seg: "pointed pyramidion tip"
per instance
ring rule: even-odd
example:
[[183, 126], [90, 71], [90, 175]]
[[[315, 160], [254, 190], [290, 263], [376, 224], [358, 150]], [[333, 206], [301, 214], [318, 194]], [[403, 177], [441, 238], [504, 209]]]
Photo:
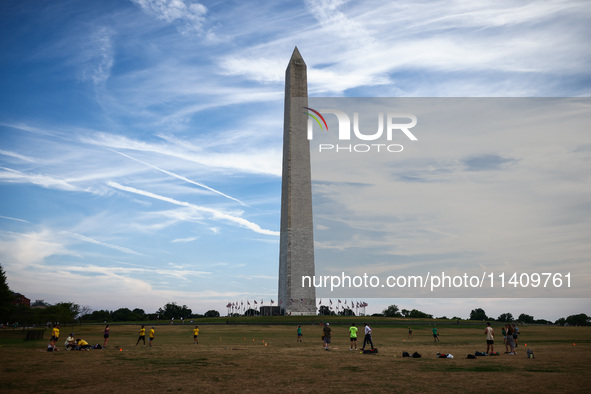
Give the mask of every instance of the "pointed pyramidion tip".
[[299, 65], [301, 64], [305, 64], [305, 63], [296, 45], [293, 52], [290, 61], [290, 63], [294, 63]]

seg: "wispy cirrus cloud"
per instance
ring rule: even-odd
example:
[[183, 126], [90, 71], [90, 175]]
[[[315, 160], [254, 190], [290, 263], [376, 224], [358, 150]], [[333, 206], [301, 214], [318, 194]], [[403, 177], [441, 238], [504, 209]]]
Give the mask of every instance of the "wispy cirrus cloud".
[[232, 215], [213, 208], [199, 206], [186, 202], [179, 201], [169, 197], [163, 196], [150, 192], [141, 190], [131, 187], [122, 185], [116, 182], [110, 181], [106, 184], [115, 189], [167, 202], [172, 204], [189, 208], [196, 211], [206, 213], [210, 215], [213, 220], [221, 220], [232, 223], [251, 230], [257, 233], [266, 235], [279, 236], [279, 232], [261, 228], [258, 224], [249, 221], [243, 218]]
[[163, 169], [140, 160], [120, 152], [114, 151], [116, 153], [154, 169], [175, 178], [186, 182], [200, 187], [239, 203], [240, 204], [246, 206], [243, 202], [238, 199], [228, 195], [220, 191], [210, 187], [202, 183], [193, 181], [185, 177]]
[[128, 248], [96, 240], [96, 239], [76, 233], [64, 232], [65, 235], [69, 236], [82, 241], [101, 246], [119, 251], [127, 254], [131, 254], [141, 256], [142, 254]]
[[72, 184], [67, 180], [57, 178], [52, 176], [41, 174], [30, 174], [4, 167], [0, 167], [0, 182], [13, 183], [23, 183], [21, 184], [29, 183], [47, 188], [51, 188], [68, 191], [81, 191], [80, 188]]
[[33, 158], [28, 156], [13, 152], [4, 150], [0, 150], [0, 155], [2, 155], [15, 158], [20, 160], [23, 161], [32, 163], [37, 161]]
[[203, 23], [208, 9], [202, 4], [188, 0], [131, 0], [140, 6], [143, 11], [155, 17], [160, 20], [170, 23], [179, 22], [178, 30], [183, 34], [198, 33], [203, 32]]

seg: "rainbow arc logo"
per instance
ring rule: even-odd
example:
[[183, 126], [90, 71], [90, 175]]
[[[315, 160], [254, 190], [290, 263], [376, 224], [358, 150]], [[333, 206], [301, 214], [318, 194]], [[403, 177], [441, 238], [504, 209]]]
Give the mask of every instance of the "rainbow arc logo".
[[324, 128], [318, 117], [322, 120], [326, 129], [326, 131], [330, 131], [328, 129], [327, 123], [323, 116], [317, 111], [311, 108], [307, 107], [302, 107], [312, 112], [315, 114], [312, 114], [308, 112], [303, 112], [306, 114], [317, 122], [320, 127], [321, 130], [325, 129]]

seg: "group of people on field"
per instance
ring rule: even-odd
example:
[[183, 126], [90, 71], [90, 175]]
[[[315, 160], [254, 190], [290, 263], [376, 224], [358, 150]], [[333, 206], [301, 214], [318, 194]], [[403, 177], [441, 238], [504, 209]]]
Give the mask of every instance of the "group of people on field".
[[[519, 328], [514, 324], [507, 323], [501, 330], [503, 337], [503, 342], [506, 350], [504, 354], [515, 355], [518, 344]], [[67, 351], [72, 349], [81, 350], [88, 349], [92, 347], [88, 342], [82, 339], [74, 339], [74, 334], [70, 333], [64, 344]], [[329, 351], [332, 337], [332, 329], [329, 322], [325, 323], [321, 322], [322, 332], [323, 349]], [[486, 339], [487, 347], [486, 354], [493, 354], [495, 337], [493, 328], [488, 322], [484, 332]], [[374, 347], [372, 339], [372, 328], [366, 323], [364, 323], [364, 338], [361, 350], [365, 350], [367, 344], [372, 351]], [[60, 326], [57, 324], [53, 327], [50, 341], [48, 347], [47, 351], [58, 351], [57, 342], [59, 338]], [[357, 350], [358, 327], [353, 322], [349, 328], [350, 350]], [[144, 347], [146, 343], [146, 330], [145, 325], [141, 325], [136, 345], [137, 346], [142, 340]], [[110, 329], [107, 323], [103, 331], [104, 342], [103, 348], [106, 348], [110, 333]], [[149, 346], [151, 347], [155, 337], [155, 328], [152, 326], [148, 333], [149, 339]], [[199, 329], [196, 324], [193, 333], [194, 344], [198, 344]], [[439, 342], [439, 333], [436, 326], [432, 330], [434, 342]], [[297, 326], [297, 341], [302, 342], [302, 329], [300, 325]], [[412, 327], [408, 328], [408, 338], [413, 339]]]
[[[74, 334], [70, 333], [66, 339], [64, 345], [66, 350], [87, 350], [93, 347], [85, 340], [79, 338], [75, 339]], [[47, 351], [58, 351], [57, 343], [59, 339], [60, 329], [60, 325], [56, 324], [52, 329], [51, 339], [47, 347]]]
[[[88, 342], [82, 339], [74, 339], [74, 334], [71, 332], [64, 343], [66, 350], [76, 349], [77, 350], [83, 350], [92, 348], [92, 345], [88, 344]], [[47, 351], [58, 351], [57, 342], [59, 338], [60, 327], [58, 323], [53, 327], [51, 337]], [[141, 325], [139, 332], [139, 336], [136, 343], [136, 347], [142, 340], [144, 347], [146, 343], [146, 330], [145, 325]], [[104, 342], [102, 347], [106, 349], [110, 334], [110, 328], [108, 324], [106, 324], [103, 333]], [[148, 333], [149, 341], [148, 345], [151, 347], [155, 337], [155, 328], [152, 326]], [[194, 344], [198, 343], [199, 328], [196, 324], [193, 333]], [[96, 345], [100, 348], [100, 345]]]
[[[517, 354], [516, 350], [515, 350], [518, 344], [519, 328], [515, 324], [511, 324], [507, 323], [506, 325], [502, 327], [501, 332], [503, 336], [503, 343], [505, 346], [505, 354], [513, 355]], [[487, 347], [486, 354], [488, 355], [494, 353], [494, 331], [490, 323], [487, 323], [484, 333], [486, 337]]]
[[[332, 329], [329, 322], [325, 323], [325, 324], [321, 322], [322, 329], [322, 333], [323, 349], [329, 351], [332, 335]], [[350, 350], [358, 350], [357, 346], [358, 328], [353, 322], [349, 328], [350, 346]], [[361, 349], [363, 351], [368, 343], [371, 347], [370, 348], [372, 351], [374, 348], [372, 337], [372, 330], [370, 326], [366, 323], [364, 323], [364, 338], [363, 345]], [[298, 326], [298, 341], [302, 342], [301, 341], [301, 328], [302, 327]]]
[[[501, 330], [503, 337], [503, 343], [506, 349], [505, 354], [513, 355], [517, 354], [515, 350], [518, 344], [519, 328], [514, 324], [507, 323]], [[332, 329], [329, 322], [325, 323], [321, 322], [323, 347], [324, 350], [330, 350], [330, 345], [332, 337]], [[494, 353], [494, 330], [488, 322], [484, 332], [486, 338], [487, 348], [486, 355]], [[364, 340], [362, 350], [364, 350], [368, 343], [373, 351], [374, 347], [372, 340], [372, 328], [366, 323], [364, 323]], [[358, 350], [357, 345], [357, 337], [358, 329], [354, 323], [349, 327], [350, 341], [350, 350]], [[435, 343], [440, 342], [438, 327], [433, 327], [432, 332]], [[297, 327], [297, 341], [302, 342], [302, 330], [300, 324]], [[408, 339], [413, 339], [413, 332], [411, 326], [408, 329]]]

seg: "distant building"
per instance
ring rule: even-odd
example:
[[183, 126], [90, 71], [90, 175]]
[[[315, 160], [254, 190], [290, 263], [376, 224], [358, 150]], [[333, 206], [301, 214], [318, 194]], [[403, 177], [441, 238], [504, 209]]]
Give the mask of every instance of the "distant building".
[[261, 306], [260, 309], [260, 315], [263, 316], [275, 316], [280, 314], [280, 307], [278, 306]]
[[45, 302], [43, 301], [45, 300], [35, 300], [35, 302], [29, 306], [31, 306], [31, 308], [36, 308], [43, 309], [48, 307], [51, 306], [51, 305]]
[[13, 301], [12, 304], [15, 305], [22, 305], [31, 306], [31, 300], [19, 293], [12, 292], [13, 297]]

